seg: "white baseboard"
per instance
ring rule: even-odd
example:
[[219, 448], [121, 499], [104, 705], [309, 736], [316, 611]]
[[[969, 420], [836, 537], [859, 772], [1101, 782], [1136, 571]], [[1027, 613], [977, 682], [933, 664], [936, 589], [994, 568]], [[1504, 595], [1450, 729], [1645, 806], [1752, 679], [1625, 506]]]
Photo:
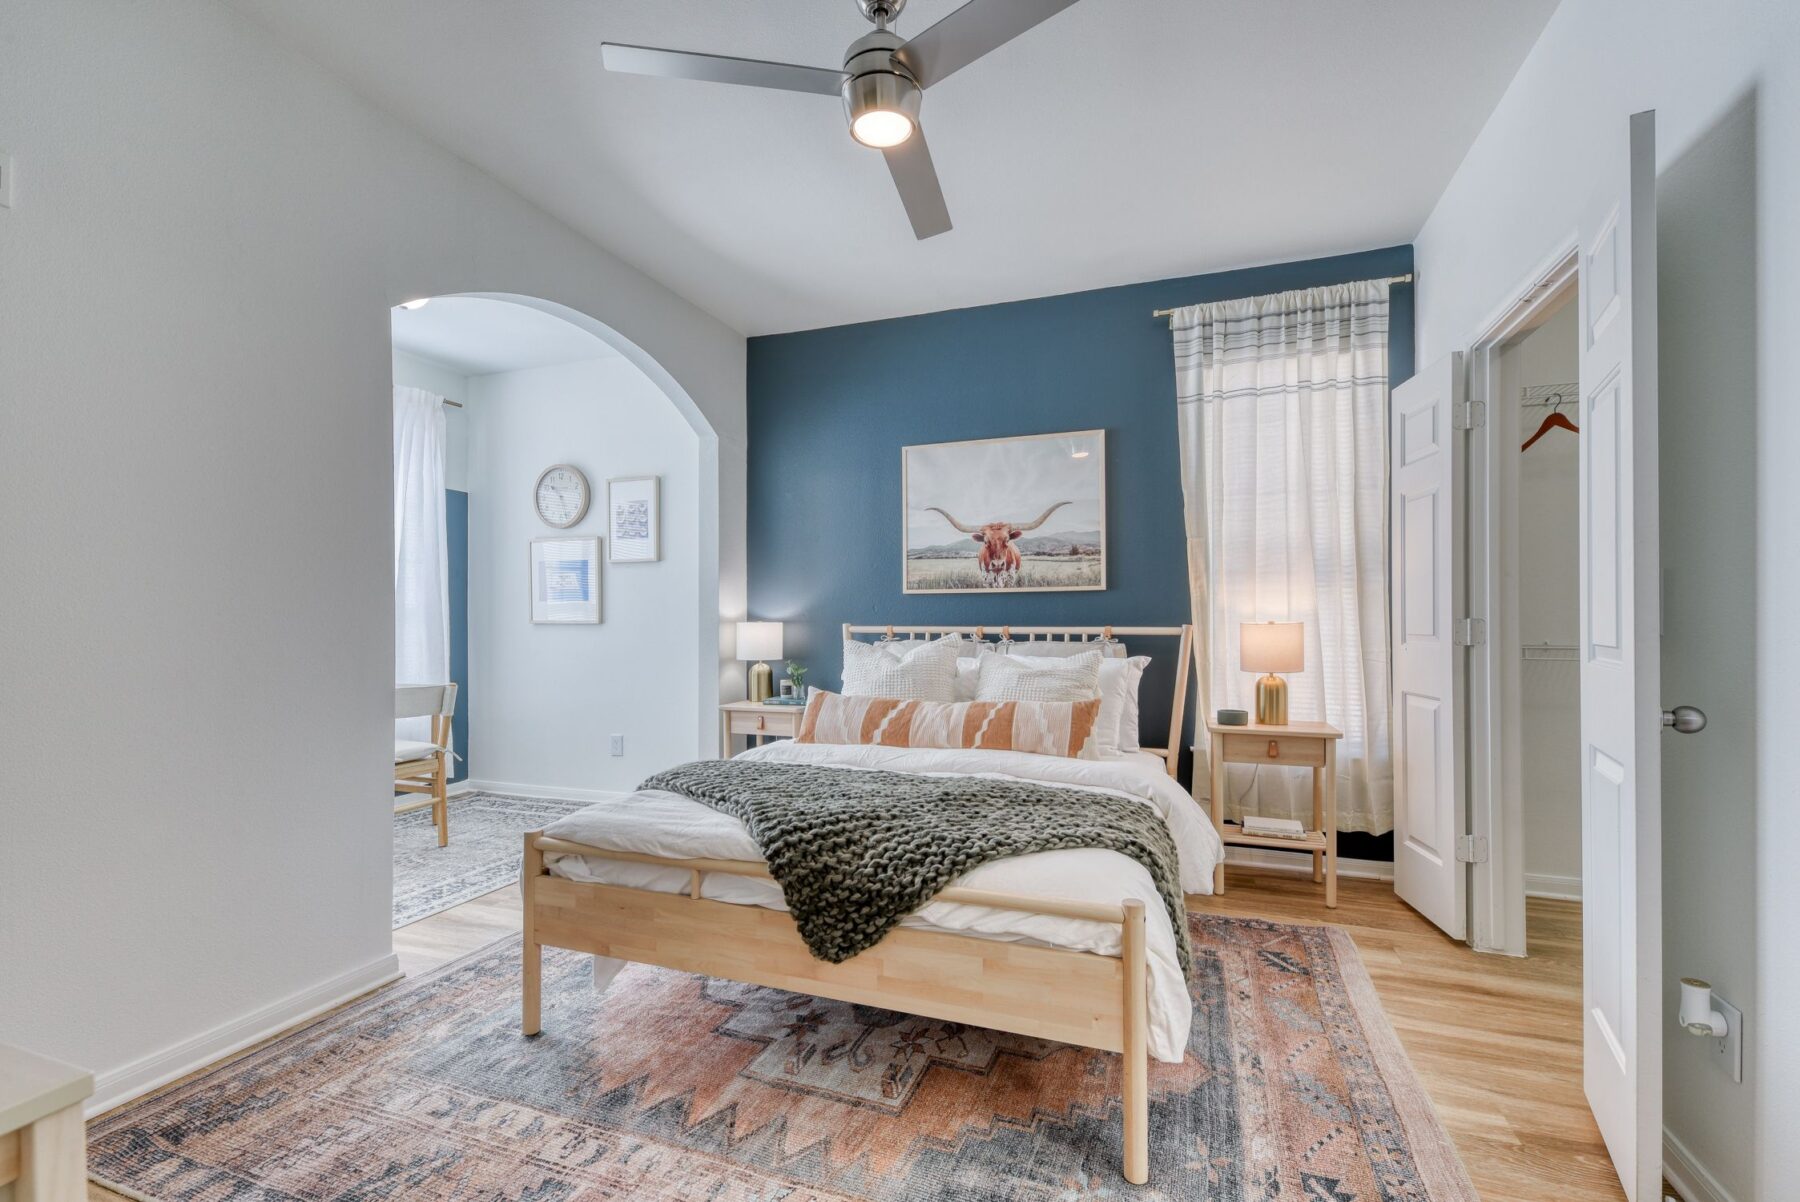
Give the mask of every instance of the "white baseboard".
[[[1311, 856], [1302, 851], [1286, 852], [1275, 849], [1232, 846], [1227, 848], [1226, 862], [1232, 866], [1251, 867], [1261, 870], [1311, 875]], [[1339, 857], [1338, 872], [1340, 877], [1379, 880], [1393, 880], [1393, 866], [1391, 862], [1373, 861]]]
[[1580, 901], [1582, 897], [1582, 881], [1579, 877], [1526, 873], [1524, 877], [1525, 896]]
[[1675, 1136], [1665, 1129], [1664, 1134], [1664, 1174], [1685, 1202], [1737, 1202], [1705, 1167], [1701, 1165]]
[[471, 782], [467, 779], [451, 784], [447, 787], [446, 796], [451, 799], [470, 794], [477, 791]]
[[470, 790], [530, 798], [590, 802], [610, 800], [625, 796], [624, 792], [617, 790], [578, 789], [536, 784], [471, 779], [466, 782]]
[[372, 962], [134, 1062], [95, 1077], [95, 1092], [84, 1107], [89, 1118], [216, 1062], [376, 988], [402, 978], [397, 956], [390, 953]]

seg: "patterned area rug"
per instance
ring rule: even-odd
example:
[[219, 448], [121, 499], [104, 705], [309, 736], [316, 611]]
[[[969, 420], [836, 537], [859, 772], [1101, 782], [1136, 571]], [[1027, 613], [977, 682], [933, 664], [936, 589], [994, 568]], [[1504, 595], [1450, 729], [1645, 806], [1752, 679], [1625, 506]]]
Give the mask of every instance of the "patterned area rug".
[[517, 939], [505, 940], [420, 980], [389, 990], [166, 1093], [115, 1112], [89, 1129], [93, 1178], [133, 1197], [185, 1202], [355, 1198], [433, 1199], [868, 1202], [1065, 1202], [1104, 1198], [1276, 1202], [1474, 1202], [1476, 1196], [1389, 1027], [1348, 936], [1326, 928], [1194, 915], [1196, 1025], [1185, 1064], [1151, 1064], [1151, 1181], [1139, 1188], [1122, 1181], [1118, 1056], [636, 965], [623, 971], [603, 999], [593, 992], [588, 958], [558, 951], [546, 955], [544, 1033], [531, 1041], [518, 1035]]
[[429, 808], [394, 817], [394, 872], [393, 927], [398, 928], [515, 882], [518, 876], [523, 832], [540, 828], [589, 803], [523, 798], [478, 792], [452, 798], [449, 805], [450, 843], [440, 849]]

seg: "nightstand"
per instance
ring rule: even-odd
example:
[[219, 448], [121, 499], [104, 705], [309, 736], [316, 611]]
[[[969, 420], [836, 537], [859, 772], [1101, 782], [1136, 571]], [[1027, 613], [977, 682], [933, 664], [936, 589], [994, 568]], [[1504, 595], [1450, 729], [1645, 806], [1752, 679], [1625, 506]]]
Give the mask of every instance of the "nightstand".
[[[1312, 852], [1314, 882], [1324, 882], [1326, 907], [1337, 907], [1336, 744], [1343, 733], [1325, 723], [1295, 723], [1279, 726], [1254, 724], [1229, 727], [1209, 720], [1211, 760], [1211, 816], [1225, 845]], [[1225, 766], [1230, 763], [1311, 767], [1313, 780], [1312, 828], [1298, 839], [1244, 835], [1240, 826], [1224, 822]], [[1224, 865], [1222, 860], [1214, 873], [1214, 894], [1224, 893]]]
[[721, 704], [721, 758], [731, 758], [733, 736], [742, 735], [760, 745], [771, 737], [793, 738], [798, 732], [801, 718], [806, 707], [797, 705], [774, 705], [748, 701], [738, 701]]
[[0, 1195], [49, 1202], [79, 1202], [87, 1197], [86, 1144], [83, 1103], [94, 1091], [90, 1073], [16, 1048], [0, 1045]]

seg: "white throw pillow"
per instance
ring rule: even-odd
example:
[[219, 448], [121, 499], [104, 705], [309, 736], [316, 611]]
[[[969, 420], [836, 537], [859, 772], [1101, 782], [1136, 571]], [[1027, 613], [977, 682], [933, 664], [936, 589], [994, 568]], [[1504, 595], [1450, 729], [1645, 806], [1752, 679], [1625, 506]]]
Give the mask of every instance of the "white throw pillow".
[[887, 644], [861, 642], [853, 639], [845, 641], [842, 680], [842, 695], [907, 700], [952, 702], [956, 700], [957, 659], [961, 645], [960, 636], [951, 635], [933, 642], [916, 645], [902, 654]]
[[1100, 695], [1098, 680], [1103, 655], [1097, 650], [1065, 658], [1048, 658], [989, 653], [979, 658], [976, 699], [986, 701], [1076, 701], [1090, 699]]
[[[1097, 754], [1107, 759], [1139, 748], [1138, 726], [1139, 718], [1138, 693], [1142, 675], [1151, 660], [1146, 655], [1127, 658], [1105, 658], [1099, 661], [1096, 688], [1103, 704], [1094, 729], [1094, 738]], [[1087, 655], [1101, 655], [1100, 650], [1072, 656], [1009, 655], [992, 657], [1005, 659], [1034, 671], [1065, 669], [1073, 662], [1084, 662]], [[981, 700], [998, 700], [1002, 698], [980, 695]]]

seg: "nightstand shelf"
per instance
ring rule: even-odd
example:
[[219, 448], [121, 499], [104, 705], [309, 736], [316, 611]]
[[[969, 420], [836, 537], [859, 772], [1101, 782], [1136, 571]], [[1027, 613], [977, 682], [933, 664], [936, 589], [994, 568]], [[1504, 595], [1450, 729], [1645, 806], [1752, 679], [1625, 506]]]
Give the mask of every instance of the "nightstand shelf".
[[797, 734], [805, 706], [776, 705], [747, 701], [737, 701], [721, 704], [721, 758], [730, 758], [733, 753], [733, 737], [740, 735], [760, 746], [770, 738], [780, 737], [791, 738]]
[[[1309, 853], [1312, 857], [1314, 882], [1324, 882], [1326, 907], [1337, 907], [1336, 792], [1336, 746], [1343, 733], [1325, 723], [1224, 725], [1208, 721], [1211, 759], [1211, 816], [1224, 845]], [[1302, 838], [1290, 839], [1245, 834], [1238, 824], [1224, 822], [1225, 766], [1230, 763], [1306, 767], [1312, 770], [1312, 827]], [[1225, 889], [1223, 860], [1214, 873], [1214, 894], [1222, 894]]]

